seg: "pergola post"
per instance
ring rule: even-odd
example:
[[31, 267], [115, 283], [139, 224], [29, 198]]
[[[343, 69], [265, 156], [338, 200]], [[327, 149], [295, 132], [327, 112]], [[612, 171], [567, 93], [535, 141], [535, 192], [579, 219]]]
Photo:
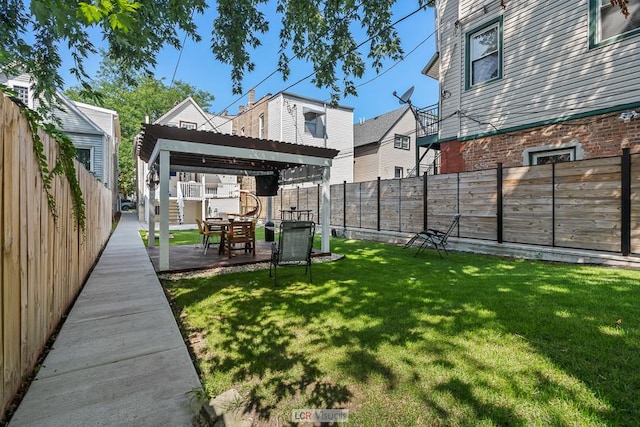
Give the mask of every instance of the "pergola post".
[[323, 253], [330, 253], [330, 177], [330, 167], [325, 166], [323, 171], [322, 188], [321, 231], [321, 249]]
[[160, 153], [160, 239], [159, 243], [160, 249], [160, 261], [159, 259], [160, 270], [169, 270], [169, 186], [170, 152], [166, 150], [161, 150]]
[[148, 214], [148, 247], [152, 249], [155, 245], [155, 189], [152, 185], [149, 190], [149, 199], [147, 204]]

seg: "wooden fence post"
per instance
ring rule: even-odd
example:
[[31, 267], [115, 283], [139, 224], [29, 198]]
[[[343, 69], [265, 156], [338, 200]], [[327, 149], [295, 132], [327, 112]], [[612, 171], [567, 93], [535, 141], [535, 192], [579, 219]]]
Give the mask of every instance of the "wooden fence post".
[[496, 208], [497, 212], [497, 243], [503, 243], [503, 164], [498, 162], [497, 167], [497, 187], [496, 191], [497, 195], [497, 204]]
[[347, 192], [346, 193], [347, 186], [347, 182], [345, 179], [343, 182], [343, 229], [346, 230], [346, 208], [347, 202], [346, 204]]
[[377, 231], [381, 231], [381, 199], [380, 195], [381, 185], [381, 178], [377, 176], [377, 190], [376, 194], [377, 200]]
[[428, 226], [428, 175], [426, 171], [423, 175], [423, 230], [427, 230]]
[[631, 157], [629, 148], [624, 148], [621, 160], [621, 251], [623, 256], [628, 256], [631, 251]]
[[556, 222], [555, 209], [556, 205], [555, 201], [556, 201], [555, 189], [556, 177], [556, 165], [555, 160], [552, 164], [552, 176], [551, 180], [552, 190], [552, 204], [551, 208], [552, 212], [552, 247], [556, 247], [556, 237], [555, 233], [556, 229]]

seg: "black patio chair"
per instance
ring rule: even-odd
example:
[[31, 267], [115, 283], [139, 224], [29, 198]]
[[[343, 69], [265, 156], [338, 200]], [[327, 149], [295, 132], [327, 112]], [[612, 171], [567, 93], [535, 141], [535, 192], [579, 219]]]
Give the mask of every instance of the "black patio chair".
[[312, 282], [311, 263], [311, 255], [315, 230], [315, 223], [312, 221], [304, 221], [286, 220], [280, 224], [278, 243], [272, 243], [272, 253], [269, 272], [270, 277], [274, 277], [274, 284], [278, 285], [277, 276], [277, 266], [305, 265], [305, 276], [309, 270], [309, 281]]
[[452, 232], [458, 225], [461, 214], [457, 214], [453, 216], [452, 222], [447, 231], [442, 231], [433, 229], [429, 229], [419, 232], [408, 241], [404, 246], [405, 249], [419, 243], [419, 247], [414, 256], [416, 256], [427, 247], [430, 246], [437, 250], [438, 254], [442, 258], [441, 250], [448, 254], [447, 247], [447, 241]]

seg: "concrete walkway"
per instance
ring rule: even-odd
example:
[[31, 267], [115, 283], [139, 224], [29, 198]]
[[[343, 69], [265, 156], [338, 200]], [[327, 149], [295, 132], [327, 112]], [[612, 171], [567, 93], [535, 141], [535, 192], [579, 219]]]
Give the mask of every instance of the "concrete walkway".
[[138, 232], [140, 225], [134, 213], [122, 214], [122, 219], [70, 313], [42, 367], [10, 422], [9, 426], [190, 426], [199, 408], [189, 392], [200, 387], [199, 380], [186, 347]]

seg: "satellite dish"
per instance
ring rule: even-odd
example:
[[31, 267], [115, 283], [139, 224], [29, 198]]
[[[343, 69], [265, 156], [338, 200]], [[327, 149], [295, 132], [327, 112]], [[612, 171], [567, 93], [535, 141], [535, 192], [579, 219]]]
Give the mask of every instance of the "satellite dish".
[[414, 91], [415, 87], [411, 86], [402, 96], [398, 96], [396, 92], [394, 90], [393, 95], [399, 99], [399, 103], [402, 104], [411, 104], [411, 103], [410, 99]]

